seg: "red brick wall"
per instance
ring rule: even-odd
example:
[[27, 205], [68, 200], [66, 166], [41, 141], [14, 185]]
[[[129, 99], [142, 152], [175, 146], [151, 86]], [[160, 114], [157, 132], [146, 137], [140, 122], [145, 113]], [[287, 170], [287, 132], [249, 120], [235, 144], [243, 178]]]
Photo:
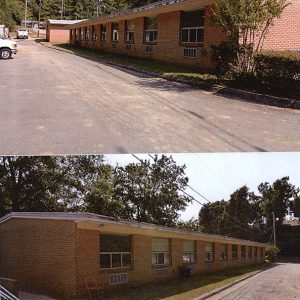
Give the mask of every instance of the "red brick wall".
[[0, 251], [1, 255], [0, 264], [0, 277], [5, 277], [17, 280], [19, 282], [21, 290], [37, 292], [44, 294], [63, 295], [75, 295], [75, 226], [74, 222], [66, 221], [56, 221], [21, 219], [12, 219], [0, 225]]
[[[220, 28], [216, 27], [211, 24], [210, 10], [210, 6], [202, 7], [199, 4], [199, 9], [205, 9], [204, 45], [197, 47], [198, 54], [196, 59], [192, 58], [185, 58], [183, 55], [184, 48], [189, 46], [180, 45], [180, 34], [181, 36], [180, 25], [181, 11], [177, 11], [173, 12], [160, 14], [157, 16], [158, 20], [158, 38], [157, 45], [154, 45], [154, 53], [149, 54], [145, 52], [146, 45], [144, 42], [144, 18], [142, 17], [135, 19], [135, 44], [133, 47], [133, 51], [126, 50], [125, 36], [125, 21], [119, 21], [119, 40], [116, 44], [116, 49], [112, 49], [111, 32], [111, 23], [106, 23], [107, 31], [107, 40], [102, 49], [108, 52], [124, 54], [134, 56], [134, 55], [145, 58], [154, 59], [180, 64], [187, 64], [204, 68], [209, 68], [214, 65], [210, 58], [210, 44], [217, 44], [226, 39], [226, 35]], [[94, 45], [90, 42], [87, 47], [100, 49], [100, 45], [99, 36], [98, 35], [98, 42]], [[85, 47], [85, 43], [80, 43]]]
[[66, 29], [65, 30], [65, 26], [59, 25], [48, 25], [47, 28], [47, 40], [51, 43], [69, 43], [70, 41], [70, 30]]
[[268, 34], [264, 43], [263, 50], [296, 50], [300, 51], [300, 0], [290, 0], [291, 4], [286, 8], [281, 17], [281, 18], [276, 20], [273, 26]]

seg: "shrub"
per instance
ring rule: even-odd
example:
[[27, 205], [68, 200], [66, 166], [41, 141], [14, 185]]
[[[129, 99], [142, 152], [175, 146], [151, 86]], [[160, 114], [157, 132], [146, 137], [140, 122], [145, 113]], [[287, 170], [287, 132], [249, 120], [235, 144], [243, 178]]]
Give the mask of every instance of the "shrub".
[[271, 244], [266, 247], [266, 256], [267, 256], [269, 261], [272, 263], [276, 261], [277, 256], [280, 251], [280, 250], [277, 246], [273, 245], [272, 246]]
[[285, 89], [287, 90], [289, 89], [293, 91], [292, 96], [299, 99], [300, 97], [300, 52], [284, 51], [286, 52], [263, 52], [256, 54], [254, 58], [255, 66], [255, 75], [257, 80], [267, 85], [270, 89], [274, 89], [278, 91]]
[[228, 76], [231, 71], [233, 71], [233, 65], [236, 58], [237, 49], [235, 44], [228, 42], [223, 42], [220, 44], [216, 45], [212, 45], [210, 46], [212, 51], [212, 58], [216, 63], [216, 68], [217, 76], [220, 77], [226, 75]]

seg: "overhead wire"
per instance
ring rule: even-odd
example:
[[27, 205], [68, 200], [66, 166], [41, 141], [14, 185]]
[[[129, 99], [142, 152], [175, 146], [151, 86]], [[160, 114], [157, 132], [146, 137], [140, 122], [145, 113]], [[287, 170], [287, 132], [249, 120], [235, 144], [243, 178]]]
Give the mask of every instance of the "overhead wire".
[[[232, 223], [231, 224], [237, 228], [241, 229], [248, 233], [249, 232], [249, 228], [247, 224], [242, 223], [238, 220], [224, 211], [221, 212], [224, 213], [228, 216], [228, 217], [232, 219], [236, 222], [246, 227], [244, 228], [235, 223], [230, 222]], [[196, 202], [202, 206], [206, 204], [202, 202], [201, 202], [197, 199], [191, 195], [181, 188], [180, 188], [176, 186], [180, 191], [191, 199], [191, 200]], [[193, 188], [188, 185], [190, 189], [194, 190], [194, 192], [200, 196], [205, 200], [210, 203], [213, 203], [204, 196], [197, 191]], [[154, 169], [152, 168], [148, 165], [141, 159], [136, 155], [134, 154], [131, 155], [138, 160], [140, 162], [152, 170]], [[173, 186], [174, 184], [172, 181], [168, 180]], [[149, 153], [148, 155], [153, 159], [154, 159]]]
[[[249, 228], [248, 225], [241, 222], [237, 219], [231, 215], [226, 212], [227, 211], [222, 211], [223, 215], [224, 214], [235, 221], [236, 222], [240, 224], [240, 225], [246, 227], [244, 228], [239, 227], [244, 230], [246, 229], [248, 232]], [[212, 204], [213, 202], [209, 200], [209, 199], [192, 187], [188, 184], [187, 183], [187, 187], [189, 187], [189, 188], [203, 199], [209, 203]], [[203, 205], [205, 205], [197, 200], [193, 197], [193, 199], [195, 199], [195, 201]], [[155, 158], [150, 154], [147, 155], [152, 158], [154, 160]], [[235, 226], [237, 225], [235, 224], [234, 224]], [[139, 160], [141, 161], [140, 158]], [[221, 211], [220, 209], [219, 211]]]

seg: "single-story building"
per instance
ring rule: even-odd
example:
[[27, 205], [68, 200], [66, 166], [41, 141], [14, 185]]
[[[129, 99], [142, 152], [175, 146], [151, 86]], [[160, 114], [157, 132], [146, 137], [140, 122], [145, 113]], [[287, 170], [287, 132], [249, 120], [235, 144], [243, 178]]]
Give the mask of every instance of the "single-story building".
[[265, 244], [227, 237], [192, 231], [185, 231], [173, 228], [144, 223], [123, 220], [115, 218], [86, 213], [10, 213], [0, 219], [0, 276], [17, 280], [22, 290], [52, 295], [69, 296], [79, 296], [85, 294], [85, 278], [92, 276], [107, 289], [125, 285], [134, 285], [174, 278], [178, 275], [179, 268], [183, 266], [189, 267], [192, 273], [201, 273], [263, 262], [265, 258]]
[[[221, 28], [212, 25], [211, 18], [212, 7], [215, 0], [164, 0], [155, 3], [115, 14], [74, 24], [68, 27], [71, 31], [71, 44], [109, 52], [141, 57], [150, 57], [158, 60], [182, 64], [187, 64], [204, 68], [209, 68], [213, 66], [210, 54], [210, 46], [227, 40], [227, 35]], [[290, 0], [291, 4], [285, 11], [280, 19], [276, 20], [267, 38], [264, 49], [281, 50], [300, 50], [300, 23], [298, 19], [300, 12], [300, 0]]]
[[70, 30], [66, 28], [68, 27], [67, 26], [81, 22], [85, 20], [62, 20], [48, 19], [46, 23], [46, 39], [48, 42], [55, 43], [69, 43], [70, 41]]

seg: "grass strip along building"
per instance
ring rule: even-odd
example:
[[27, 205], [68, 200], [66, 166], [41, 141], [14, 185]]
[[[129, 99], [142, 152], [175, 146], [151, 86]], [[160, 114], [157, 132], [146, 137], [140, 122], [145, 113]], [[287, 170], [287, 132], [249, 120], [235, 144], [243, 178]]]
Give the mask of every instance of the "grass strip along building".
[[199, 273], [216, 272], [225, 268], [232, 268], [264, 262], [266, 244], [191, 231], [187, 231], [145, 223], [124, 220], [87, 213], [35, 213], [11, 213], [0, 219], [0, 277], [17, 280], [22, 290], [65, 297], [81, 296], [85, 294], [85, 278], [92, 276], [107, 289], [120, 288], [127, 286], [138, 286], [146, 283], [178, 278], [182, 270], [189, 270], [191, 275]]
[[[228, 39], [223, 29], [212, 24], [212, 12], [213, 0], [164, 0], [155, 3], [130, 10], [74, 24], [67, 27], [70, 31], [70, 44], [106, 52], [145, 58], [151, 58], [166, 62], [194, 66], [202, 69], [215, 67], [211, 57], [211, 45], [217, 45]], [[300, 23], [298, 19], [300, 11], [300, 0], [291, 0], [289, 5], [285, 10], [280, 18], [276, 20], [270, 30], [264, 43], [263, 50], [273, 50], [280, 51], [287, 50], [300, 51]]]

